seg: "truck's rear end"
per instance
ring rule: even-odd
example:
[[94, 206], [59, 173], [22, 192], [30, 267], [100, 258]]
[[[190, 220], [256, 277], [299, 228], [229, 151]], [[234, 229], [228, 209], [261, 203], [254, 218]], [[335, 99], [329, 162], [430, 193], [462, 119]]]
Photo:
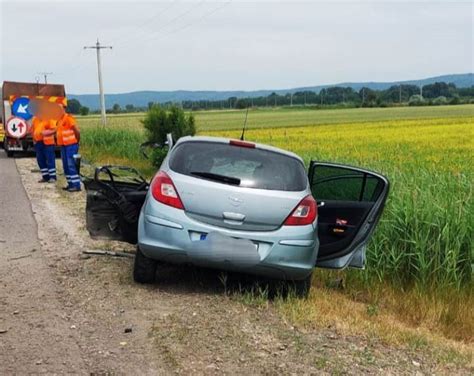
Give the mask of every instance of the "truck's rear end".
[[[4, 81], [2, 87], [2, 99], [0, 105], [1, 107], [2, 123], [0, 134], [0, 140], [8, 156], [12, 157], [15, 152], [31, 151], [34, 150], [31, 134], [31, 120], [33, 114], [29, 111], [28, 106], [30, 100], [45, 100], [49, 102], [59, 103], [66, 106], [66, 95], [64, 85], [53, 84], [28, 83]], [[26, 124], [26, 132], [17, 133], [13, 132], [8, 126], [8, 122], [13, 118], [17, 118], [21, 125]], [[15, 124], [13, 129], [17, 129]]]

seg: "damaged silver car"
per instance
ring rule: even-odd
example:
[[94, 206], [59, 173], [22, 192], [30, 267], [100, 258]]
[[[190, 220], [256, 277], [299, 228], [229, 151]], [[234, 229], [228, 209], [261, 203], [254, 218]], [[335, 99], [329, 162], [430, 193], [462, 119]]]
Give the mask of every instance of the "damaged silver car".
[[312, 161], [307, 172], [302, 159], [293, 153], [269, 146], [245, 141], [208, 137], [184, 137], [170, 147], [167, 156], [152, 181], [148, 183], [135, 170], [124, 167], [106, 166], [97, 169], [94, 178], [86, 181], [87, 197], [87, 227], [92, 237], [115, 239], [138, 244], [134, 267], [134, 280], [141, 283], [151, 283], [155, 280], [158, 262], [178, 264], [191, 264], [223, 270], [247, 273], [287, 281], [293, 285], [298, 295], [307, 295], [314, 267], [341, 269], [348, 267], [364, 268], [366, 245], [374, 230], [382, 212], [389, 189], [389, 181], [380, 174], [350, 166]]

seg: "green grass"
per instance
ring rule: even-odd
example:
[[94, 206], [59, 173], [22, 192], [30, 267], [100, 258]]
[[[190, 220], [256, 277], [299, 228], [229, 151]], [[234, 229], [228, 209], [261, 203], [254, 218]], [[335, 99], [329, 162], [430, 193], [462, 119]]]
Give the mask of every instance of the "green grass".
[[[458, 289], [472, 279], [471, 266], [473, 262], [472, 237], [473, 218], [472, 213], [472, 181], [473, 123], [474, 105], [457, 106], [374, 109], [322, 110], [297, 109], [255, 110], [250, 115], [256, 125], [247, 132], [248, 139], [288, 149], [302, 156], [307, 164], [312, 159], [335, 161], [367, 167], [386, 174], [392, 182], [392, 189], [386, 210], [368, 254], [368, 267], [364, 273], [356, 273], [366, 279], [377, 278], [402, 285], [413, 284], [429, 287], [448, 286]], [[139, 148], [145, 137], [139, 118], [119, 115], [110, 117], [107, 129], [93, 124], [98, 118], [79, 118], [82, 129], [82, 152], [87, 159], [104, 164], [134, 165], [150, 177], [155, 170], [140, 153]], [[196, 113], [199, 133], [238, 138], [240, 134], [240, 126], [233, 129], [233, 125], [245, 114], [241, 111], [213, 111]], [[309, 122], [305, 127], [283, 128], [266, 128], [272, 118], [278, 124], [293, 124], [296, 120]], [[339, 124], [312, 124], [330, 118]], [[401, 120], [410, 115], [414, 120]], [[391, 119], [382, 121], [386, 116]]]
[[[392, 184], [390, 195], [383, 216], [368, 250], [367, 268], [363, 271], [345, 271], [347, 295], [383, 311], [388, 307], [398, 316], [415, 325], [429, 321], [430, 326], [452, 338], [468, 339], [474, 337], [474, 320], [472, 307], [474, 303], [472, 266], [474, 262], [473, 231], [474, 225], [473, 189], [474, 173], [474, 105], [433, 107], [335, 110], [295, 109], [282, 108], [276, 109], [252, 110], [249, 115], [247, 139], [272, 145], [293, 151], [301, 156], [307, 164], [311, 159], [334, 161], [366, 167], [383, 173], [388, 176]], [[82, 154], [88, 159], [101, 164], [110, 163], [136, 166], [150, 177], [155, 171], [139, 152], [139, 145], [146, 138], [140, 122], [141, 116], [110, 116], [107, 128], [100, 127], [98, 118], [88, 117], [79, 119], [82, 130]], [[195, 113], [199, 133], [236, 138], [240, 137], [245, 111], [210, 111]], [[317, 271], [317, 281], [326, 281], [334, 277], [334, 273]], [[404, 298], [409, 290], [410, 298]]]
[[[423, 346], [442, 349], [444, 355], [452, 346], [472, 360], [472, 341], [474, 337], [473, 233], [474, 223], [473, 191], [474, 171], [474, 105], [406, 108], [324, 110], [302, 108], [256, 109], [249, 112], [247, 139], [280, 147], [298, 153], [308, 164], [311, 159], [331, 161], [367, 167], [387, 175], [391, 182], [391, 190], [384, 213], [368, 249], [366, 269], [339, 272], [316, 270], [313, 280], [314, 289], [309, 299], [277, 301], [275, 305], [288, 321], [297, 325], [335, 327], [349, 334], [375, 335], [389, 342], [401, 343], [416, 348]], [[143, 114], [108, 116], [108, 128], [101, 128], [99, 117], [78, 117], [82, 132], [81, 152], [85, 158], [99, 164], [133, 165], [151, 178], [155, 170], [139, 151], [139, 145], [146, 139], [141, 122]], [[199, 134], [239, 138], [246, 111], [209, 111], [195, 113]], [[237, 298], [247, 305], [266, 303], [260, 291], [242, 294]], [[345, 290], [329, 290], [331, 280], [345, 278]]]

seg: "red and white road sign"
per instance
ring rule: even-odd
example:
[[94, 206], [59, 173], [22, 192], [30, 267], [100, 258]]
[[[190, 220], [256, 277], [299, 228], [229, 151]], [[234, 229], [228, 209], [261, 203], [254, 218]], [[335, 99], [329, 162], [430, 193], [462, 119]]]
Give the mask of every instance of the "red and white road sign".
[[22, 138], [26, 136], [28, 127], [26, 122], [24, 119], [17, 117], [12, 117], [7, 121], [6, 126], [6, 132], [9, 137], [18, 138]]

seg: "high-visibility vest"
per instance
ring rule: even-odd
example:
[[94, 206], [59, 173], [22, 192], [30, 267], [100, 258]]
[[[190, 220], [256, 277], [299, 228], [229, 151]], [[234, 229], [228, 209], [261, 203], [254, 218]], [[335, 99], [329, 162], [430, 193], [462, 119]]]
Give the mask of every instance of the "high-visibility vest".
[[66, 114], [57, 122], [57, 141], [58, 145], [63, 145], [65, 146], [74, 144], [78, 142], [74, 132], [73, 128], [76, 124], [75, 120], [70, 114]]
[[[43, 128], [45, 130], [54, 130], [56, 127], [55, 121], [53, 120], [46, 120], [42, 122], [44, 123]], [[56, 135], [52, 134], [48, 136], [43, 136], [43, 141], [45, 145], [55, 145], [55, 136]]]
[[42, 133], [44, 125], [44, 124], [39, 118], [35, 117], [34, 117], [32, 121], [32, 136], [34, 141], [36, 142], [43, 141], [43, 137]]

